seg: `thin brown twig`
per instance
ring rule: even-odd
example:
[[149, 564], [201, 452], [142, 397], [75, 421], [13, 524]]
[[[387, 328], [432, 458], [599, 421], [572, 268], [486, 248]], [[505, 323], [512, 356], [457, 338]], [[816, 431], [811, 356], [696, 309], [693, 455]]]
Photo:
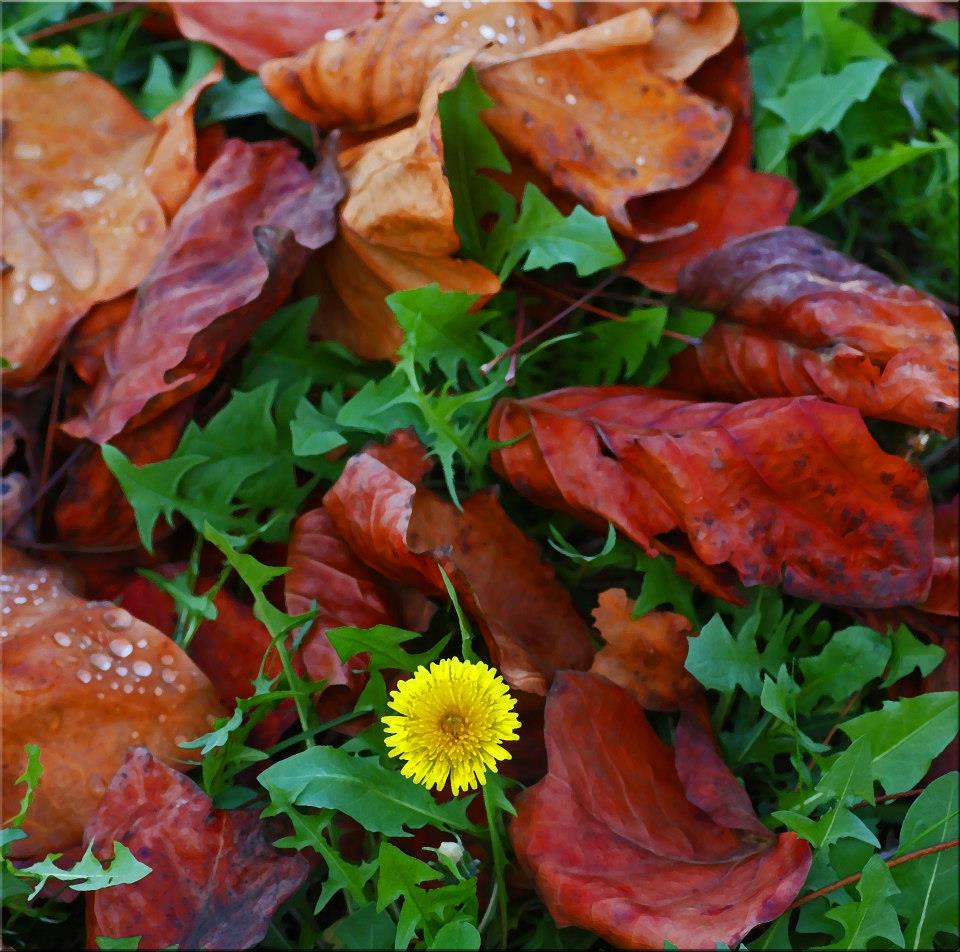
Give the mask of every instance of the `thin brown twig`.
[[45, 495], [66, 476], [71, 466], [87, 448], [89, 444], [81, 442], [67, 457], [58, 468], [38, 490], [12, 522], [3, 526], [2, 540], [8, 538], [12, 532]]
[[[916, 796], [923, 792], [923, 788], [918, 788], [907, 791], [883, 795], [875, 798], [874, 804], [878, 804]], [[858, 809], [872, 804], [865, 800], [853, 805], [852, 809]]]
[[[525, 301], [522, 295], [519, 295], [517, 303], [517, 311], [515, 317], [514, 338], [515, 340], [521, 337], [525, 330], [525, 318], [526, 312]], [[511, 356], [510, 362], [506, 376], [505, 381], [508, 385], [512, 385], [515, 381], [518, 362], [518, 352], [515, 351]]]
[[[862, 873], [857, 873], [815, 891], [797, 900], [787, 908], [788, 913], [836, 890], [855, 883], [861, 879]], [[886, 867], [891, 868], [924, 856], [947, 850], [960, 845], [960, 838], [939, 844], [909, 853], [897, 858], [885, 861]]]
[[21, 38], [24, 42], [29, 43], [84, 26], [122, 15], [137, 7], [138, 3], [119, 3], [111, 10], [86, 14], [45, 27], [26, 35]]
[[[823, 741], [824, 745], [829, 746], [832, 740], [844, 719], [856, 703], [860, 695], [860, 691], [857, 691], [848, 699], [843, 708], [838, 715], [833, 725], [829, 730]], [[814, 758], [810, 757], [807, 761], [806, 766], [809, 771], [814, 766], [815, 762]], [[799, 790], [802, 782], [798, 780], [795, 790]]]

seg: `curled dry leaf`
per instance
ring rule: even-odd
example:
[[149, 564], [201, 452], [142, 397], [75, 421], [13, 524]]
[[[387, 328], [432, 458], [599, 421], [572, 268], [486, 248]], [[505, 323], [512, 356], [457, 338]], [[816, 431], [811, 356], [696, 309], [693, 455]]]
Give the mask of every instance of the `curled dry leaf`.
[[691, 796], [681, 776], [697, 773], [699, 746], [679, 743], [672, 752], [650, 727], [640, 703], [630, 692], [595, 674], [566, 672], [557, 677], [547, 703], [545, 731], [550, 772], [519, 798], [510, 833], [520, 864], [528, 872], [557, 924], [585, 927], [616, 946], [661, 949], [667, 939], [680, 948], [711, 948], [720, 941], [733, 948], [752, 927], [781, 915], [801, 889], [812, 859], [809, 846], [790, 832], [774, 837], [751, 814], [743, 815], [744, 792], [727, 768], [723, 777], [710, 763], [711, 783]]
[[477, 308], [500, 289], [500, 282], [494, 274], [477, 263], [445, 256], [436, 256], [379, 247], [362, 239], [342, 225], [337, 238], [315, 255], [306, 268], [301, 285], [306, 293], [319, 293], [321, 302], [312, 324], [313, 331], [320, 337], [337, 341], [367, 360], [393, 360], [403, 339], [403, 332], [384, 298], [395, 291], [417, 288], [436, 283], [443, 291], [458, 291], [479, 295]]
[[141, 747], [132, 749], [110, 783], [100, 808], [87, 825], [84, 840], [99, 845], [93, 851], [102, 859], [109, 858], [114, 840], [123, 843], [134, 856], [151, 867], [152, 872], [135, 884], [110, 887], [88, 894], [88, 946], [95, 947], [97, 936], [117, 939], [138, 934], [142, 948], [246, 949], [262, 941], [276, 909], [298, 889], [310, 869], [303, 855], [279, 853], [270, 843], [277, 836], [259, 819], [257, 810], [214, 810], [210, 798], [194, 783], [154, 758], [149, 751]]
[[[658, 291], [675, 292], [680, 270], [733, 238], [785, 224], [797, 200], [797, 188], [785, 177], [752, 170], [751, 77], [742, 33], [721, 53], [711, 58], [690, 80], [692, 90], [727, 107], [733, 116], [733, 129], [719, 157], [699, 179], [684, 189], [649, 196], [631, 202], [631, 220], [638, 232], [650, 234], [678, 232], [677, 236], [637, 247], [623, 270], [641, 283]], [[708, 4], [707, 11], [719, 5]]]
[[108, 351], [105, 370], [87, 404], [86, 416], [75, 418], [63, 426], [71, 435], [105, 443], [134, 420], [138, 427], [209, 383], [222, 363], [245, 343], [256, 327], [285, 299], [309, 252], [330, 240], [335, 230], [334, 208], [342, 193], [342, 184], [332, 162], [325, 162], [312, 174], [301, 163], [294, 148], [283, 142], [248, 143], [231, 139], [173, 220], [166, 244], [139, 291], [134, 308]]
[[200, 177], [197, 167], [197, 137], [194, 122], [194, 113], [197, 100], [202, 92], [223, 78], [223, 67], [218, 64], [192, 85], [180, 100], [173, 103], [154, 118], [153, 123], [159, 132], [159, 137], [145, 171], [146, 179], [163, 207], [168, 219], [172, 217], [191, 193]]
[[934, 512], [934, 552], [933, 579], [929, 594], [919, 607], [926, 612], [956, 617], [960, 612], [957, 601], [960, 596], [960, 497], [955, 496], [952, 501], [936, 506]]
[[425, 4], [392, 2], [385, 4], [380, 18], [365, 23], [344, 38], [320, 42], [296, 57], [271, 61], [261, 66], [260, 73], [264, 86], [289, 112], [323, 128], [383, 126], [415, 113], [435, 66], [453, 50], [472, 49], [490, 41], [502, 55], [522, 52], [575, 27], [575, 12], [572, 4], [558, 3], [548, 10], [533, 2], [509, 2], [490, 5], [476, 3], [467, 8], [460, 3]]
[[[108, 547], [113, 546], [139, 547], [140, 539], [134, 513], [123, 491], [96, 448], [88, 447], [88, 451], [71, 467], [64, 490], [57, 500], [54, 516], [59, 540], [74, 546]], [[194, 400], [186, 400], [170, 409], [141, 428], [118, 435], [112, 442], [137, 466], [169, 458], [176, 448], [194, 409]], [[169, 534], [170, 529], [162, 519], [156, 524], [154, 536], [159, 538]]]
[[348, 2], [302, 2], [284, 2], [280, 0], [259, 0], [259, 2], [233, 2], [228, 5], [206, 2], [171, 2], [169, 6], [180, 31], [185, 37], [209, 43], [228, 54], [246, 69], [255, 70], [269, 59], [300, 52], [329, 34], [333, 36], [352, 29], [375, 17], [377, 13], [377, 3], [372, 0], [352, 0]]
[[5, 260], [13, 267], [2, 274], [3, 354], [15, 367], [4, 372], [4, 383], [11, 387], [29, 383], [42, 371], [71, 327], [93, 304], [119, 296], [142, 281], [161, 247], [166, 228], [163, 210], [144, 173], [159, 133], [113, 86], [93, 74], [67, 71], [46, 74], [7, 70], [0, 79], [4, 107], [3, 166], [3, 240]]
[[509, 684], [521, 690], [544, 695], [557, 669], [587, 667], [593, 651], [587, 630], [567, 593], [541, 558], [538, 547], [511, 522], [492, 492], [481, 492], [464, 501], [462, 511], [419, 484], [425, 471], [422, 447], [408, 431], [398, 431], [383, 448], [373, 447], [351, 458], [340, 478], [324, 498], [324, 505], [341, 535], [362, 560], [385, 575], [434, 594], [444, 593], [441, 566], [451, 580], [466, 610], [477, 619], [493, 661]]
[[776, 229], [737, 240], [686, 268], [680, 276], [680, 293], [690, 302], [721, 315], [702, 343], [679, 354], [667, 383], [700, 395], [740, 401], [758, 396], [797, 396], [810, 393], [857, 409], [866, 416], [890, 419], [950, 435], [956, 431], [958, 400], [958, 343], [951, 322], [933, 300], [833, 250], [826, 240], [799, 227]]
[[130, 292], [120, 297], [96, 305], [76, 324], [65, 347], [70, 365], [81, 380], [91, 386], [95, 385], [103, 371], [105, 355], [121, 327], [128, 317], [135, 300], [135, 292]]
[[603, 676], [633, 693], [646, 710], [674, 711], [702, 700], [702, 689], [684, 666], [687, 654], [687, 637], [693, 632], [689, 620], [682, 615], [669, 612], [651, 612], [637, 618], [632, 618], [634, 604], [622, 589], [610, 589], [599, 594], [598, 607], [593, 611], [594, 623], [607, 644], [595, 655], [590, 672]]
[[313, 680], [325, 679], [331, 686], [348, 684], [348, 674], [325, 634], [327, 629], [346, 625], [361, 628], [369, 628], [379, 624], [394, 624], [399, 620], [391, 593], [386, 585], [353, 552], [341, 537], [325, 508], [318, 508], [302, 514], [294, 524], [287, 559], [291, 570], [284, 578], [286, 609], [292, 614], [307, 613], [315, 604], [318, 610], [317, 620], [303, 644], [302, 655], [306, 671]]
[[108, 602], [89, 602], [68, 592], [60, 570], [33, 564], [8, 548], [3, 550], [4, 606], [2, 652], [3, 669], [2, 708], [4, 735], [2, 773], [4, 817], [14, 814], [18, 800], [15, 782], [26, 766], [25, 743], [39, 744], [44, 773], [23, 828], [29, 836], [10, 845], [12, 856], [40, 855], [78, 845], [86, 825], [131, 744], [142, 744], [173, 765], [189, 767], [197, 753], [179, 748], [177, 742], [207, 733], [215, 716], [223, 713], [210, 682], [180, 648], [165, 635]]
[[677, 4], [658, 12], [651, 41], [643, 51], [643, 60], [647, 67], [663, 76], [679, 81], [687, 79], [707, 60], [724, 50], [734, 40], [739, 24], [739, 19], [733, 3], [721, 1], [704, 4], [694, 15], [688, 8], [691, 4]]
[[491, 439], [511, 443], [493, 452], [493, 466], [536, 503], [566, 510], [592, 521], [609, 521], [653, 555], [654, 537], [680, 529], [701, 561], [709, 567], [729, 561], [745, 585], [782, 585], [788, 593], [820, 601], [874, 607], [913, 603], [926, 596], [932, 572], [932, 508], [925, 478], [915, 467], [879, 449], [857, 411], [810, 398], [749, 401], [743, 404], [697, 403], [666, 391], [624, 387], [564, 389], [525, 400], [501, 400], [492, 412], [488, 433]]

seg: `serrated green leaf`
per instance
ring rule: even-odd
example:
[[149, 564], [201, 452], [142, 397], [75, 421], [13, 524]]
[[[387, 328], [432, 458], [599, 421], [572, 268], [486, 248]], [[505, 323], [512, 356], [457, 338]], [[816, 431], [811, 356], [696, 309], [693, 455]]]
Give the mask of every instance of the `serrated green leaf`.
[[720, 615], [714, 615], [702, 628], [699, 635], [689, 637], [685, 667], [703, 686], [730, 693], [739, 686], [751, 696], [759, 696], [761, 692], [760, 669], [760, 659], [753, 636], [745, 628], [741, 628], [735, 640]]
[[98, 936], [96, 939], [96, 945], [99, 950], [138, 950], [142, 936], [134, 936], [115, 938], [104, 936]]
[[825, 916], [838, 922], [843, 928], [843, 936], [835, 942], [821, 948], [832, 950], [837, 949], [867, 949], [870, 939], [883, 938], [902, 948], [904, 940], [895, 909], [891, 899], [898, 891], [889, 871], [880, 857], [875, 855], [869, 860], [857, 885], [861, 900], [828, 911]]
[[426, 665], [439, 657], [450, 638], [449, 634], [422, 654], [412, 654], [405, 651], [402, 646], [405, 642], [418, 637], [417, 633], [385, 625], [377, 625], [367, 629], [340, 627], [326, 631], [326, 636], [344, 663], [357, 653], [365, 653], [369, 655], [371, 667], [413, 672], [422, 665]]
[[136, 104], [144, 114], [151, 118], [155, 116], [182, 97], [190, 87], [211, 70], [218, 60], [218, 54], [210, 47], [200, 42], [190, 42], [187, 68], [179, 81], [175, 81], [170, 65], [166, 59], [158, 53], [153, 54], [146, 79], [136, 99]]
[[318, 746], [287, 758], [264, 770], [257, 778], [277, 804], [340, 810], [372, 832], [381, 832], [388, 836], [409, 836], [407, 829], [418, 829], [429, 824], [444, 829], [471, 829], [472, 825], [465, 816], [469, 800], [455, 800], [438, 805], [426, 789], [382, 766], [376, 758], [354, 756], [336, 748]]
[[475, 926], [466, 920], [458, 920], [447, 923], [439, 929], [433, 939], [426, 945], [429, 950], [466, 950], [466, 952], [472, 952], [481, 948], [482, 937]]
[[[40, 747], [32, 742], [23, 746], [26, 754], [26, 762], [23, 772], [15, 781], [16, 786], [23, 784], [27, 786], [21, 798], [18, 812], [9, 819], [6, 824], [5, 834], [9, 832], [10, 828], [19, 829], [22, 825], [27, 815], [34, 796], [43, 776], [43, 770]], [[4, 840], [4, 846], [13, 840], [22, 837], [17, 836]]]
[[312, 456], [321, 455], [346, 444], [347, 440], [342, 436], [336, 424], [336, 419], [320, 411], [305, 398], [301, 398], [297, 405], [294, 418], [290, 425], [293, 453], [297, 456]]
[[883, 672], [891, 652], [890, 640], [871, 629], [863, 626], [853, 626], [836, 632], [818, 656], [800, 659], [799, 666], [805, 677], [798, 703], [803, 711], [812, 711], [824, 696], [840, 703]]
[[61, 854], [49, 854], [44, 860], [21, 869], [21, 875], [40, 878], [29, 898], [34, 898], [50, 878], [67, 884], [75, 891], [94, 891], [112, 886], [136, 883], [152, 872], [151, 868], [137, 860], [122, 843], [114, 841], [114, 858], [104, 866], [93, 854], [93, 843], [89, 844], [81, 859], [70, 869], [64, 870], [54, 864]]
[[881, 710], [867, 713], [842, 723], [839, 728], [853, 740], [863, 737], [868, 738], [873, 754], [873, 774], [887, 793], [895, 793], [912, 788], [926, 773], [932, 761], [957, 734], [958, 692], [934, 692], [898, 701], [885, 701]]
[[938, 645], [921, 643], [905, 625], [900, 625], [890, 636], [892, 651], [885, 679], [880, 684], [880, 688], [887, 688], [917, 669], [923, 677], [928, 675], [941, 663], [945, 656], [945, 650]]
[[336, 923], [333, 928], [334, 933], [347, 950], [389, 950], [394, 948], [394, 940], [396, 929], [394, 922], [386, 911], [378, 911], [374, 903], [370, 902]]

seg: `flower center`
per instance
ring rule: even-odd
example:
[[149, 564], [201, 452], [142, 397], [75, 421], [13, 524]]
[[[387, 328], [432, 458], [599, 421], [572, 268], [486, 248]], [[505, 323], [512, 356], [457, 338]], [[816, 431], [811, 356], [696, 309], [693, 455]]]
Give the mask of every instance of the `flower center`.
[[440, 725], [442, 731], [455, 740], [459, 740], [465, 731], [466, 725], [465, 720], [459, 713], [451, 712], [444, 715]]

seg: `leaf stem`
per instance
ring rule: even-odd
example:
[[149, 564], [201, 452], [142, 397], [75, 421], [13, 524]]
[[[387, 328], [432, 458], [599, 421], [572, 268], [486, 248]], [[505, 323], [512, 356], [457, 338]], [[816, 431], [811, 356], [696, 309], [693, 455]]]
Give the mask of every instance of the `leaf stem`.
[[119, 3], [111, 10], [92, 13], [83, 15], [42, 28], [20, 38], [27, 43], [32, 42], [108, 19], [114, 18], [125, 14], [136, 8], [137, 3]]
[[[789, 912], [801, 907], [836, 890], [855, 883], [861, 879], [862, 873], [857, 873], [815, 891], [795, 901], [786, 911]], [[909, 853], [901, 857], [885, 861], [886, 867], [891, 868], [924, 856], [947, 850], [960, 845], [960, 838], [941, 843]]]
[[[489, 783], [482, 786], [483, 800], [488, 826], [495, 879], [490, 899], [490, 906], [496, 901], [500, 923], [500, 939], [498, 948], [507, 949], [507, 896], [504, 872], [506, 864], [506, 856], [500, 836], [500, 812], [495, 802]], [[483, 919], [488, 920], [486, 912]]]

